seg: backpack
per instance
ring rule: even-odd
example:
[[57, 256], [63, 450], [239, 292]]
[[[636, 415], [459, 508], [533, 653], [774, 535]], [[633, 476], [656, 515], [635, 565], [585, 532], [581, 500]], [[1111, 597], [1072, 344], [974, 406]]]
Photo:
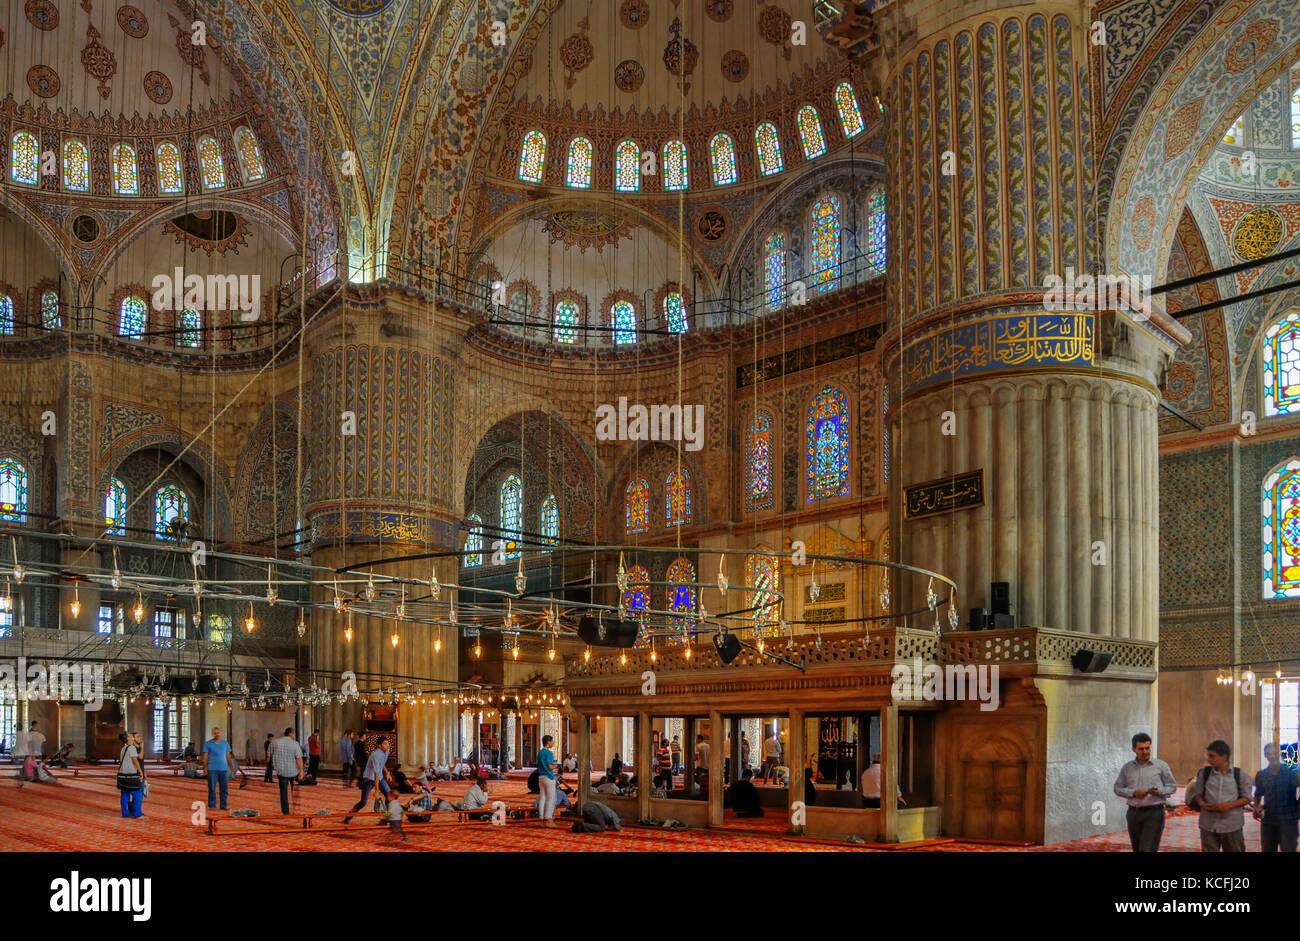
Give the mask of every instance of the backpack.
[[[1202, 812], [1203, 798], [1212, 768], [1206, 764], [1196, 776], [1197, 786], [1197, 794], [1186, 804], [1189, 808], [1197, 812]], [[1240, 793], [1240, 787], [1241, 773], [1239, 767], [1233, 766], [1233, 772], [1238, 795]]]

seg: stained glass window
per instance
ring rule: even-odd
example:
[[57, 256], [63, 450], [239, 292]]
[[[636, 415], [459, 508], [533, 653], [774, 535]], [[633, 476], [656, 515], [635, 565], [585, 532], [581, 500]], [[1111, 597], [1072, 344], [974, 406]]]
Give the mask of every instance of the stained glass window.
[[693, 509], [692, 504], [692, 494], [689, 471], [684, 467], [670, 473], [666, 481], [665, 488], [666, 525], [671, 526], [683, 525], [691, 521]]
[[86, 145], [78, 140], [69, 140], [64, 143], [62, 161], [63, 183], [66, 190], [77, 192], [88, 192], [90, 187], [89, 180], [89, 154]]
[[775, 624], [780, 618], [780, 600], [777, 596], [780, 590], [780, 576], [777, 560], [771, 556], [755, 554], [751, 554], [746, 556], [745, 569], [745, 583], [748, 589], [746, 593], [746, 607], [751, 608], [755, 626], [762, 628]]
[[156, 539], [171, 539], [175, 530], [173, 520], [189, 521], [189, 497], [180, 489], [172, 484], [159, 489], [156, 493], [154, 518]]
[[28, 476], [24, 468], [14, 460], [0, 460], [0, 520], [18, 522], [25, 522], [28, 503]]
[[19, 131], [13, 135], [11, 150], [11, 179], [15, 182], [28, 185], [36, 185], [39, 180], [40, 149], [38, 140], [34, 135], [25, 131]]
[[10, 335], [15, 332], [14, 309], [13, 299], [8, 295], [0, 295], [0, 335]]
[[785, 251], [783, 233], [773, 231], [766, 240], [764, 250], [764, 267], [768, 310], [778, 310], [783, 303], [786, 278]]
[[848, 82], [842, 82], [836, 87], [835, 96], [840, 119], [846, 138], [853, 138], [864, 130], [864, 123], [854, 90]]
[[522, 487], [519, 477], [511, 475], [502, 483], [500, 491], [500, 537], [505, 543], [505, 558], [510, 559], [519, 557], [520, 551], [522, 520]]
[[1266, 415], [1290, 414], [1300, 411], [1300, 312], [1293, 312], [1269, 328], [1265, 334], [1263, 355], [1263, 379]]
[[672, 624], [679, 626], [683, 625], [696, 609], [696, 588], [694, 584], [697, 580], [695, 565], [685, 558], [677, 558], [667, 570], [666, 581], [670, 584], [666, 587], [667, 599], [666, 610], [680, 612], [681, 616], [670, 618]]
[[199, 313], [196, 309], [187, 307], [183, 309], [178, 319], [176, 339], [177, 345], [182, 347], [197, 348], [201, 343], [201, 318]]
[[143, 339], [146, 323], [146, 308], [144, 300], [137, 296], [132, 295], [123, 299], [120, 308], [120, 318], [119, 335], [138, 340]]
[[559, 527], [559, 519], [558, 504], [555, 497], [551, 495], [543, 502], [541, 510], [541, 533], [543, 537], [543, 543], [549, 547], [558, 543]]
[[253, 132], [246, 126], [241, 126], [236, 131], [234, 137], [235, 146], [238, 152], [245, 182], [256, 182], [265, 178], [266, 171], [259, 145]]
[[160, 192], [166, 194], [182, 193], [183, 187], [182, 167], [179, 151], [175, 144], [165, 141], [156, 146], [156, 165]]
[[806, 159], [810, 160], [822, 155], [826, 152], [826, 145], [818, 114], [815, 108], [810, 105], [805, 105], [798, 112], [797, 121], [803, 149]]
[[811, 261], [814, 290], [825, 291], [838, 287], [840, 274], [841, 215], [839, 196], [827, 195], [818, 200], [811, 209], [810, 216], [812, 242]]
[[868, 198], [867, 239], [867, 253], [868, 263], [877, 271], [885, 273], [887, 263], [887, 224], [885, 204], [885, 195], [883, 187], [874, 189]]
[[105, 521], [106, 535], [125, 536], [126, 512], [126, 493], [122, 482], [116, 478], [111, 478], [106, 486], [105, 501]]
[[1263, 485], [1262, 517], [1263, 567], [1263, 598], [1268, 599], [1293, 598], [1300, 597], [1300, 460], [1293, 459], [1267, 476]]
[[556, 342], [567, 343], [574, 343], [577, 335], [577, 327], [579, 323], [579, 306], [572, 300], [563, 300], [556, 304], [554, 319], [554, 338]]
[[616, 160], [615, 183], [617, 190], [623, 192], [639, 192], [640, 180], [640, 154], [639, 145], [633, 140], [624, 140], [619, 145], [616, 151]]
[[755, 141], [760, 169], [763, 175], [770, 175], [780, 172], [783, 168], [783, 162], [778, 132], [773, 124], [763, 121], [755, 130]]
[[737, 182], [737, 169], [733, 139], [727, 133], [718, 133], [710, 141], [710, 154], [712, 177], [714, 185], [727, 185]]
[[626, 533], [630, 534], [647, 532], [649, 528], [649, 514], [650, 490], [647, 480], [643, 478], [632, 480], [628, 485], [625, 494]]
[[663, 160], [664, 190], [673, 191], [686, 190], [689, 185], [689, 173], [687, 151], [686, 145], [680, 141], [668, 141], [663, 148]]
[[628, 588], [622, 593], [623, 604], [629, 611], [646, 610], [650, 608], [649, 574], [645, 567], [638, 565], [634, 565], [627, 570], [628, 582]]
[[807, 502], [849, 495], [849, 470], [850, 438], [847, 399], [843, 391], [833, 386], [827, 386], [809, 403], [806, 432]]
[[476, 514], [470, 514], [467, 521], [471, 524], [468, 531], [464, 549], [463, 564], [466, 567], [482, 566], [483, 535], [481, 518]]
[[1244, 142], [1244, 113], [1234, 121], [1225, 134], [1223, 140], [1225, 144], [1241, 146]]
[[772, 439], [773, 422], [769, 413], [759, 412], [753, 422], [749, 433], [746, 451], [746, 492], [745, 497], [747, 509], [752, 511], [772, 508], [773, 502]]
[[615, 303], [611, 310], [614, 331], [615, 343], [620, 345], [635, 343], [637, 339], [636, 326], [636, 315], [634, 306], [629, 301], [621, 300]]
[[674, 291], [667, 294], [664, 300], [664, 309], [665, 321], [671, 333], [679, 334], [687, 332], [689, 328], [688, 312], [682, 296], [679, 292]]
[[224, 168], [224, 160], [218, 142], [212, 136], [206, 136], [200, 139], [198, 150], [203, 187], [208, 190], [224, 188], [226, 184], [226, 176]]
[[58, 329], [61, 325], [60, 301], [58, 293], [51, 289], [41, 293], [41, 311], [43, 324], [47, 330]]
[[585, 137], [577, 137], [570, 142], [566, 170], [566, 184], [571, 187], [580, 188], [587, 188], [591, 185], [593, 150], [591, 141]]
[[518, 176], [520, 180], [530, 182], [541, 182], [543, 173], [546, 148], [546, 139], [540, 130], [531, 130], [525, 135], [521, 149]]
[[125, 143], [119, 143], [112, 150], [112, 172], [114, 192], [119, 195], [136, 195], [139, 191], [139, 184], [137, 160], [135, 149]]

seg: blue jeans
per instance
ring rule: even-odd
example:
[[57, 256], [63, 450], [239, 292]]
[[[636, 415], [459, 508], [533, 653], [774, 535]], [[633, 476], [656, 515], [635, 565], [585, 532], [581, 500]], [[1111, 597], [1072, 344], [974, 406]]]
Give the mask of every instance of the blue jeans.
[[207, 773], [208, 795], [207, 806], [215, 809], [218, 783], [220, 790], [220, 809], [227, 810], [228, 797], [229, 771], [216, 771], [209, 769]]
[[123, 818], [130, 817], [139, 818], [143, 816], [142, 809], [142, 789], [134, 790], [121, 790], [121, 810]]
[[[367, 802], [374, 787], [374, 776], [362, 780], [361, 787], [361, 796], [359, 801], [351, 809], [348, 813], [354, 813], [365, 810]], [[381, 792], [385, 797], [389, 796], [390, 790], [385, 779], [381, 777], [379, 783], [379, 787]]]

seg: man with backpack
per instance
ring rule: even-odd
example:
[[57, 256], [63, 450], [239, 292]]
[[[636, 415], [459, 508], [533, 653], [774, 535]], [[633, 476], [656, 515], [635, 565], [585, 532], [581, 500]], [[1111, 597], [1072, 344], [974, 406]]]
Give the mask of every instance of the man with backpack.
[[1245, 852], [1243, 807], [1252, 803], [1250, 778], [1230, 763], [1231, 748], [1224, 740], [1215, 740], [1206, 747], [1207, 766], [1198, 772], [1187, 794], [1187, 805], [1200, 813], [1200, 832], [1203, 852]]
[[1300, 772], [1294, 767], [1281, 764], [1278, 746], [1271, 743], [1265, 746], [1264, 754], [1269, 766], [1257, 773], [1254, 783], [1254, 817], [1261, 822], [1261, 852], [1297, 852], [1298, 819], [1297, 790], [1300, 785]]

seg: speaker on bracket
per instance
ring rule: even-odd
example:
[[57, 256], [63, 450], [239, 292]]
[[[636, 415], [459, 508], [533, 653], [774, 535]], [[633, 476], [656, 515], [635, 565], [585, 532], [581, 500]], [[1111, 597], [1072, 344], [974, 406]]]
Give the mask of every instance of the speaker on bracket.
[[1103, 651], [1086, 648], [1081, 648], [1071, 658], [1071, 662], [1074, 668], [1080, 672], [1087, 673], [1101, 673], [1108, 667], [1113, 655], [1112, 651]]
[[993, 614], [1010, 614], [1010, 593], [1009, 582], [991, 582], [990, 587], [990, 607]]
[[724, 634], [714, 634], [713, 642], [720, 658], [724, 664], [729, 664], [741, 653], [741, 643], [735, 634], [728, 633]]

